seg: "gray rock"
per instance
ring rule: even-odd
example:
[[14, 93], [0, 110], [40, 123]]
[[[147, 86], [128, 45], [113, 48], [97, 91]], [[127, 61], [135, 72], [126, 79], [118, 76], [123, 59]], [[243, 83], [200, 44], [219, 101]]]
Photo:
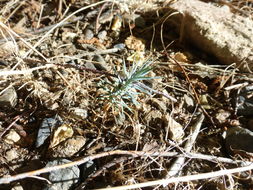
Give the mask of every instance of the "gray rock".
[[[53, 184], [47, 185], [48, 186], [42, 189], [44, 190], [69, 190], [73, 184], [77, 183], [79, 179], [80, 173], [80, 171], [78, 167], [76, 166], [74, 166], [70, 167], [53, 171], [49, 173], [48, 180]], [[48, 167], [64, 164], [72, 162], [66, 159], [58, 159], [60, 160], [55, 160], [50, 162], [45, 166]]]
[[84, 38], [85, 40], [89, 40], [93, 38], [94, 36], [94, 34], [92, 30], [88, 28], [87, 27], [84, 31]]
[[96, 70], [96, 68], [93, 63], [89, 62], [86, 62], [84, 66], [86, 68]]
[[252, 19], [233, 14], [229, 9], [225, 9], [214, 5], [197, 0], [178, 0], [170, 6], [174, 11], [182, 13], [171, 16], [167, 21], [176, 28], [181, 38], [190, 42], [202, 50], [217, 57], [221, 63], [228, 64], [236, 63], [242, 71], [248, 71], [253, 69], [253, 54], [252, 50], [253, 36], [253, 23]]
[[36, 147], [40, 147], [51, 134], [52, 130], [53, 132], [54, 127], [55, 127], [63, 123], [62, 119], [57, 115], [53, 118], [45, 118], [42, 122], [39, 129], [36, 141]]
[[15, 186], [10, 189], [12, 190], [24, 190], [24, 189], [19, 183], [15, 185]]
[[17, 94], [14, 87], [11, 87], [9, 88], [5, 90], [4, 90], [2, 94], [0, 94], [0, 107], [14, 107], [16, 105], [17, 101]]
[[235, 106], [237, 110], [237, 114], [246, 116], [253, 115], [253, 96], [251, 96], [249, 95], [253, 93], [253, 85], [249, 85], [240, 90], [237, 97], [236, 98], [236, 102]]
[[100, 31], [97, 36], [102, 42], [106, 39], [107, 33], [104, 29], [103, 31]]
[[125, 48], [125, 44], [121, 43], [114, 45], [113, 48], [118, 48], [116, 49], [123, 50]]
[[248, 120], [247, 127], [248, 129], [252, 131], [253, 131], [253, 118], [251, 118]]
[[109, 71], [110, 69], [109, 65], [107, 64], [101, 55], [95, 55], [93, 58], [94, 63], [95, 67], [99, 70], [102, 70]]
[[16, 148], [13, 148], [11, 149], [7, 151], [6, 151], [5, 155], [6, 153], [5, 159], [10, 162], [11, 161], [16, 159], [19, 158], [19, 154]]
[[130, 24], [134, 23], [135, 25], [136, 26], [142, 28], [144, 28], [146, 26], [146, 22], [144, 18], [138, 14], [132, 13], [134, 14], [126, 14], [124, 15], [124, 19], [125, 23], [129, 23]]
[[142, 16], [138, 15], [136, 15], [135, 21], [135, 25], [138, 27], [144, 28], [146, 26], [146, 22], [144, 18]]
[[225, 137], [225, 145], [227, 150], [230, 154], [234, 154], [239, 152], [240, 151], [244, 151], [248, 153], [253, 153], [253, 132], [247, 129], [240, 127], [232, 127], [228, 129], [226, 133], [227, 133]]
[[81, 172], [82, 174], [81, 179], [83, 180], [87, 179], [89, 175], [93, 173], [96, 169], [96, 166], [94, 162], [93, 161], [89, 161], [81, 165], [80, 166], [80, 170], [83, 172]]

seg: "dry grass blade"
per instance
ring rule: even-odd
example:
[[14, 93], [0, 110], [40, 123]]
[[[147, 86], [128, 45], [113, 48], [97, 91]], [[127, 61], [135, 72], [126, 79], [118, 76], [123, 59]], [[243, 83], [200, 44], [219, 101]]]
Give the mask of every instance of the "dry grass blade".
[[166, 179], [159, 180], [141, 183], [132, 185], [122, 186], [110, 188], [103, 188], [99, 190], [124, 190], [140, 188], [155, 186], [166, 186], [171, 183], [175, 184], [179, 182], [187, 182], [196, 180], [207, 179], [211, 179], [213, 178], [236, 173], [239, 173], [252, 170], [253, 168], [253, 164], [250, 165], [236, 168], [232, 169], [223, 170], [212, 172], [204, 173], [193, 175], [178, 177], [174, 177]]
[[18, 70], [12, 71], [14, 70], [6, 71], [0, 71], [0, 76], [4, 76], [17, 75], [23, 75], [30, 74], [34, 71], [42, 69], [46, 69], [54, 67], [56, 67], [56, 65], [52, 64], [47, 64], [44, 66], [40, 66], [29, 69], [23, 70]]
[[[211, 57], [207, 49], [208, 45], [203, 42], [195, 48], [194, 43], [199, 42], [200, 38], [191, 40], [191, 36], [209, 34], [201, 27], [195, 28], [194, 32], [187, 32], [193, 22], [186, 20], [193, 9], [186, 9], [185, 13], [174, 8], [177, 4], [181, 7], [186, 1], [182, 0], [162, 2], [158, 0], [147, 1], [152, 7], [147, 7], [147, 2], [139, 0], [135, 1], [95, 0], [78, 1], [72, 0], [31, 1], [21, 0], [1, 0], [0, 38], [0, 155], [0, 189], [15, 189], [17, 184], [23, 188], [34, 185], [35, 190], [47, 186], [56, 190], [70, 182], [73, 189], [96, 189], [100, 188], [115, 189], [208, 189], [213, 187], [225, 189], [248, 189], [252, 184], [251, 172], [253, 168], [252, 155], [241, 151], [229, 152], [230, 146], [226, 137], [222, 138], [220, 134], [231, 126], [252, 127], [253, 120], [250, 116], [241, 114], [241, 107], [253, 106], [252, 73], [246, 73], [238, 68], [244, 64], [251, 68], [247, 62], [252, 57], [246, 57], [221, 66], [218, 57]], [[244, 27], [235, 27], [238, 33], [244, 32], [244, 28], [251, 25], [250, 17], [244, 19], [243, 15], [250, 15], [248, 10], [252, 9], [252, 0], [223, 0], [240, 9], [241, 13], [230, 10], [233, 15], [239, 14]], [[222, 2], [213, 2], [209, 0], [188, 0], [187, 4], [204, 3], [196, 13], [198, 17], [203, 9], [211, 4], [209, 10], [223, 9]], [[72, 179], [65, 179], [65, 174], [69, 174], [74, 168], [78, 169]], [[215, 34], [227, 37], [230, 30], [222, 30]], [[235, 144], [246, 143], [245, 138], [236, 138]], [[206, 10], [202, 15], [208, 15], [206, 24], [213, 20]], [[242, 39], [252, 41], [250, 34], [246, 33]], [[235, 44], [241, 44], [236, 40], [227, 40]], [[64, 180], [55, 180], [54, 175]], [[224, 49], [234, 49], [228, 45]], [[31, 184], [35, 180], [41, 183]], [[240, 25], [236, 19], [233, 23]], [[241, 55], [239, 52], [231, 55]], [[35, 162], [37, 167], [31, 167]]]
[[24, 39], [21, 37], [11, 29], [4, 24], [5, 23], [0, 22], [0, 26], [10, 33], [11, 35], [15, 35], [14, 36], [19, 38], [27, 47], [32, 48], [30, 49], [34, 51], [44, 59], [47, 61], [47, 58], [37, 50], [34, 48], [36, 47], [34, 47]]

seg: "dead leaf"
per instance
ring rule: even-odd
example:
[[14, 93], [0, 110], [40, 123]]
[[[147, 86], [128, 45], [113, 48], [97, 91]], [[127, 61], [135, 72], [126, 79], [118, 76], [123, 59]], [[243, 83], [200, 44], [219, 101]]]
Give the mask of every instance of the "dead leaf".
[[51, 148], [55, 147], [55, 146], [64, 141], [68, 138], [72, 137], [73, 133], [74, 133], [72, 127], [66, 124], [63, 124], [54, 131], [53, 137], [51, 142], [50, 147]]
[[127, 56], [127, 60], [131, 62], [137, 63], [139, 63], [137, 64], [141, 66], [145, 60], [144, 54], [146, 53], [138, 51], [134, 53], [128, 57]]
[[155, 151], [159, 150], [160, 147], [159, 144], [155, 141], [151, 142], [149, 142], [145, 144], [142, 150], [142, 151], [146, 152]]
[[219, 122], [220, 123], [225, 123], [227, 121], [231, 114], [230, 112], [222, 109], [218, 110], [218, 111], [215, 116], [215, 117]]
[[178, 62], [182, 62], [187, 63], [189, 62], [186, 56], [187, 55], [182, 54], [184, 53], [178, 52], [176, 54], [175, 52], [174, 59], [177, 60]]
[[168, 129], [170, 139], [176, 142], [181, 142], [183, 137], [184, 137], [184, 130], [182, 125], [173, 119], [170, 115], [171, 114], [166, 114], [164, 120], [165, 118], [165, 121], [167, 125], [167, 131]]
[[202, 96], [201, 94], [199, 100], [200, 98], [200, 102], [203, 107], [203, 108], [208, 109], [212, 109], [212, 105], [210, 103], [206, 94], [203, 94]]

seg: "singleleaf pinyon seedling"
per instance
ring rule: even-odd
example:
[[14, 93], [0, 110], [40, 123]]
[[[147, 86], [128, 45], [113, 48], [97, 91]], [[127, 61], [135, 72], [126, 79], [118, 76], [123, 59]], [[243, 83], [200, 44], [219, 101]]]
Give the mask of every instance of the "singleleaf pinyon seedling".
[[147, 60], [141, 65], [137, 63], [133, 63], [133, 64], [128, 70], [124, 61], [123, 68], [121, 74], [119, 74], [120, 72], [116, 73], [116, 78], [114, 82], [112, 84], [111, 82], [104, 86], [104, 91], [105, 89], [106, 93], [102, 98], [108, 100], [112, 103], [113, 107], [117, 108], [119, 110], [120, 114], [123, 114], [125, 108], [131, 111], [130, 104], [137, 106], [139, 105], [138, 98], [138, 94], [139, 96], [140, 92], [145, 93], [151, 95], [155, 90], [145, 85], [142, 81], [155, 79], [161, 77], [150, 77], [146, 75], [153, 70], [153, 69], [152, 65], [153, 61]]

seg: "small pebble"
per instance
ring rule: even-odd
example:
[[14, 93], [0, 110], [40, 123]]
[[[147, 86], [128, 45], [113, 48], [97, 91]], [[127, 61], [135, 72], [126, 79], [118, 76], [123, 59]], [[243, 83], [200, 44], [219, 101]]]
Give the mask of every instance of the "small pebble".
[[92, 30], [88, 28], [87, 27], [84, 31], [84, 39], [87, 40], [91, 40], [94, 36], [94, 34]]
[[89, 62], [86, 62], [84, 66], [86, 68], [96, 70], [96, 68], [93, 63]]
[[56, 147], [53, 149], [53, 153], [50, 155], [53, 155], [53, 157], [70, 157], [74, 155], [76, 153], [85, 145], [86, 141], [86, 139], [82, 136], [77, 136], [70, 138], [65, 141], [65, 142], [60, 144]]
[[12, 150], [8, 150], [5, 154], [7, 155], [5, 157], [7, 161], [11, 161], [16, 159], [20, 156], [19, 155], [16, 149], [10, 149]]
[[11, 129], [7, 134], [4, 139], [6, 143], [10, 144], [14, 144], [20, 140], [22, 138], [20, 136], [15, 130]]
[[88, 116], [88, 111], [85, 109], [78, 108], [74, 108], [73, 110], [74, 114], [82, 119], [86, 119]]
[[13, 187], [12, 188], [11, 190], [24, 190], [24, 189], [19, 183], [17, 184]]
[[242, 115], [246, 116], [253, 115], [253, 97], [251, 96], [247, 96], [252, 93], [253, 93], [253, 85], [249, 85], [241, 89], [238, 95], [235, 99], [236, 99], [236, 103], [237, 111], [238, 115]]
[[5, 90], [4, 91], [0, 96], [0, 107], [14, 107], [16, 105], [17, 101], [17, 94], [14, 87], [11, 87]]
[[95, 55], [93, 59], [95, 67], [99, 70], [103, 70], [108, 71], [110, 70], [110, 67], [108, 65], [101, 56]]
[[249, 119], [247, 126], [249, 130], [253, 131], [253, 119]]
[[138, 15], [137, 14], [135, 20], [135, 24], [137, 27], [144, 28], [146, 26], [146, 22], [144, 18], [142, 16]]
[[119, 44], [117, 44], [113, 46], [113, 48], [117, 48], [117, 49], [121, 50], [125, 48], [125, 44], [121, 43]]
[[97, 36], [102, 42], [106, 39], [107, 33], [104, 29], [103, 31], [99, 32]]
[[62, 119], [58, 116], [54, 116], [56, 117], [48, 118], [44, 118], [39, 128], [39, 129], [36, 141], [36, 147], [40, 147], [51, 134], [51, 133], [54, 128], [55, 127], [63, 123]]

